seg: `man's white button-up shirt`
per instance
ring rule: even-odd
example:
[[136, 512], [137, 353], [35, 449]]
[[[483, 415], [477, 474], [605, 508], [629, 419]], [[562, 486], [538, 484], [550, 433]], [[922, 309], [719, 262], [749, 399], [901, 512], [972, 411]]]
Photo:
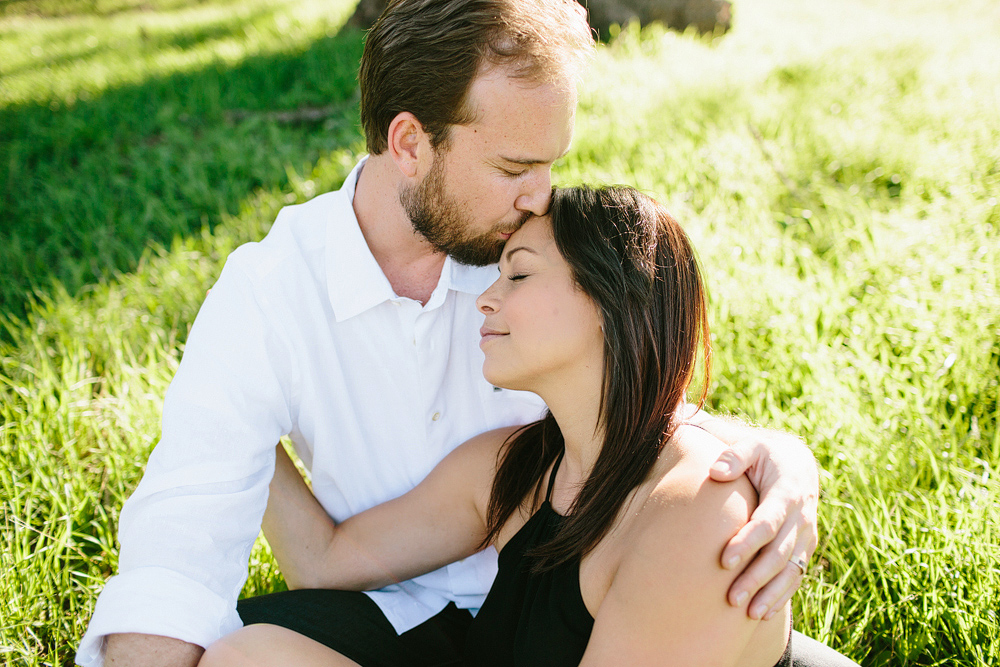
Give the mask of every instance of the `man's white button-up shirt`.
[[[164, 401], [161, 439], [151, 455], [143, 478], [121, 513], [119, 572], [103, 590], [76, 659], [85, 667], [102, 664], [104, 635], [131, 632], [168, 636], [204, 646], [242, 626], [234, 605], [246, 578], [249, 553], [258, 534], [274, 466], [274, 445], [286, 433], [311, 471], [314, 494], [337, 522], [412, 489], [454, 446], [485, 430], [537, 419], [545, 407], [535, 395], [492, 388], [481, 376], [483, 357], [478, 345], [481, 322], [474, 300], [498, 275], [495, 267], [468, 267], [446, 259], [438, 285], [425, 305], [396, 296], [364, 240], [351, 204], [362, 160], [339, 190], [282, 210], [265, 240], [244, 245], [232, 254], [192, 326], [181, 364]], [[489, 551], [410, 581], [369, 593], [398, 631], [402, 632], [437, 614], [450, 600], [464, 608], [478, 608], [496, 573], [495, 552]]]

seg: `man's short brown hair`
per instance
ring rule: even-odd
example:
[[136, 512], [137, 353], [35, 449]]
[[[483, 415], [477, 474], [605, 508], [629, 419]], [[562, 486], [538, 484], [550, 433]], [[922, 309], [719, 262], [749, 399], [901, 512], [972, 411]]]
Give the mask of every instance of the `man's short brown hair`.
[[592, 52], [594, 42], [582, 7], [573, 0], [393, 0], [368, 33], [360, 66], [361, 118], [369, 153], [376, 155], [386, 150], [389, 124], [400, 112], [411, 112], [420, 121], [436, 149], [447, 142], [450, 126], [470, 123], [474, 118], [465, 98], [475, 76], [490, 67], [503, 67], [512, 77], [525, 79], [533, 83], [554, 82], [577, 74]]

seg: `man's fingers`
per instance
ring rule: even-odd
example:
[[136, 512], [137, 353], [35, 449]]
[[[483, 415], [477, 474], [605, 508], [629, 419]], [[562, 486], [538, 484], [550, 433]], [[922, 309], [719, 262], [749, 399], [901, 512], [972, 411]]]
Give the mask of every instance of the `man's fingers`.
[[739, 576], [730, 588], [729, 601], [735, 606], [739, 606], [746, 601], [754, 599], [761, 590], [767, 587], [773, 579], [780, 577], [789, 561], [792, 545], [788, 544], [787, 549], [776, 546], [769, 547], [760, 553]]
[[812, 557], [818, 545], [818, 533], [815, 523], [807, 523], [806, 530], [800, 530], [800, 542], [795, 553], [800, 553], [806, 562], [808, 563]]
[[[751, 545], [753, 549], [748, 551], [751, 557], [744, 560], [750, 563], [741, 573], [730, 588], [728, 599], [733, 606], [740, 606], [748, 600], [755, 600], [759, 592], [768, 586], [776, 578], [780, 578], [794, 551], [798, 547], [799, 536], [792, 525], [786, 523], [776, 527], [777, 519], [758, 519], [760, 528], [751, 527], [756, 521], [752, 518], [744, 529], [750, 528], [746, 542], [739, 546]], [[778, 581], [779, 588], [774, 595], [765, 599], [775, 600], [784, 590]], [[755, 608], [752, 604], [748, 609], [748, 613]], [[734, 539], [740, 538], [739, 533]]]
[[[801, 530], [796, 533], [795, 543], [791, 551], [788, 563], [778, 575], [755, 595], [748, 606], [748, 614], [751, 618], [767, 620], [783, 607], [802, 584], [811, 557], [816, 545], [815, 535], [811, 532]], [[801, 569], [796, 562], [802, 565]]]
[[790, 523], [782, 527], [780, 536], [765, 548], [734, 583], [730, 590], [729, 602], [751, 600], [747, 607], [747, 615], [756, 620], [766, 619], [780, 609], [800, 587], [805, 573], [793, 560], [800, 561], [807, 569], [815, 544], [814, 535], [808, 531], [796, 530]]
[[768, 512], [760, 512], [763, 506], [759, 506], [752, 516], [750, 521], [729, 541], [722, 554], [722, 565], [727, 569], [737, 569], [747, 563], [759, 551], [774, 540], [783, 524], [782, 517]]
[[803, 579], [803, 574], [797, 566], [789, 562], [782, 571], [754, 596], [748, 608], [748, 615], [754, 619], [768, 619], [783, 607], [798, 589]]
[[759, 453], [758, 443], [753, 440], [743, 440], [734, 444], [721, 453], [710, 469], [710, 475], [713, 480], [722, 482], [731, 481], [742, 475], [754, 464], [758, 461]]

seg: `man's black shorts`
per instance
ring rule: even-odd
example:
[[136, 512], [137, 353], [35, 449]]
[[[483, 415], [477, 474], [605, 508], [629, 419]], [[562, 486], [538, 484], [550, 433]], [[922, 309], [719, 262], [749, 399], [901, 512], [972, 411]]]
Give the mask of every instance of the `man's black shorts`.
[[269, 623], [293, 630], [333, 649], [364, 667], [455, 667], [461, 665], [464, 642], [472, 616], [468, 611], [459, 609], [452, 603], [436, 616], [401, 635], [397, 633], [378, 607], [367, 595], [358, 592], [315, 589], [300, 589], [240, 600], [236, 608], [244, 624]]
[[[335, 650], [364, 667], [461, 667], [465, 637], [472, 618], [470, 613], [451, 604], [436, 616], [399, 636], [375, 603], [363, 593], [332, 590], [310, 590], [306, 589], [271, 594], [239, 601], [237, 609], [245, 625], [257, 623], [268, 623], [294, 630]], [[856, 663], [823, 644], [794, 631], [791, 642], [794, 667], [859, 667]]]

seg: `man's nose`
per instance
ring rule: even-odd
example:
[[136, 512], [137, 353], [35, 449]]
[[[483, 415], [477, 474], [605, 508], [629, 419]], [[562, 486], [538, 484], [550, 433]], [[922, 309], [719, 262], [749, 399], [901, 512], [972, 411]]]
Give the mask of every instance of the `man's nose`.
[[541, 216], [547, 213], [551, 197], [551, 173], [548, 167], [539, 169], [537, 174], [526, 181], [527, 189], [515, 200], [515, 209]]

